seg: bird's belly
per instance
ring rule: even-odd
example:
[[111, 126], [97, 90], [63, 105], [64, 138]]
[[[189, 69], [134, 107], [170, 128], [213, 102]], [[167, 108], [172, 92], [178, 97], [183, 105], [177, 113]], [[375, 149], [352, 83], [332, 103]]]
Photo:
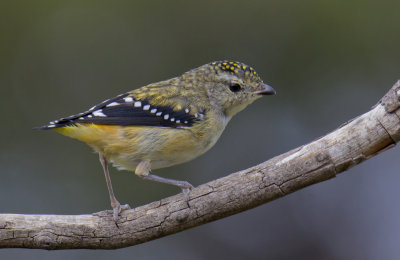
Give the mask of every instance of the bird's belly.
[[206, 151], [210, 147], [204, 147], [200, 141], [190, 131], [183, 129], [168, 129], [156, 127], [128, 127], [120, 130], [120, 138], [114, 142], [107, 142], [107, 146], [103, 147], [103, 151], [106, 156], [113, 165], [120, 169], [131, 170], [135, 170], [136, 166], [142, 161], [150, 161], [152, 169], [162, 168], [189, 161], [195, 158]]
[[[197, 131], [181, 128], [152, 127], [138, 126], [127, 126], [123, 127], [112, 125], [78, 124], [75, 126], [69, 126], [56, 129], [59, 132], [65, 135], [82, 141], [86, 143], [96, 151], [103, 154], [116, 168], [134, 171], [137, 165], [142, 161], [150, 161], [152, 169], [162, 168], [189, 161], [197, 157], [205, 152], [213, 146], [218, 139], [224, 128], [223, 123], [215, 129], [209, 129]], [[193, 134], [195, 132], [202, 134]]]

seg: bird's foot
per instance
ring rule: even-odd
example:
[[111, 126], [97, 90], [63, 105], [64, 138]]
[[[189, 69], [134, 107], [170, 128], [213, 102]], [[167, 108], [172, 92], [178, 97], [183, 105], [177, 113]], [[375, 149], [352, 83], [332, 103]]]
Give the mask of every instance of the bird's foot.
[[121, 205], [117, 200], [115, 204], [114, 202], [112, 206], [113, 208], [113, 219], [116, 223], [117, 221], [119, 216], [122, 211], [125, 210], [131, 209], [129, 205], [127, 204]]
[[179, 185], [177, 186], [181, 187], [181, 188], [186, 200], [189, 201], [189, 194], [192, 188], [193, 190], [194, 186], [188, 182], [186, 181], [179, 181]]

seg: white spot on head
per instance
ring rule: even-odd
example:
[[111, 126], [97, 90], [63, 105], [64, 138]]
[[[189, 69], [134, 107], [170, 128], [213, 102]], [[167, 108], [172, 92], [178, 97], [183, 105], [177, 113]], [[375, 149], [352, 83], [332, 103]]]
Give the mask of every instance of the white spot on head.
[[189, 109], [187, 107], [185, 110], [186, 113], [189, 113]]
[[167, 115], [164, 115], [164, 119], [167, 120], [169, 118], [169, 114], [165, 114]]
[[157, 111], [156, 116], [161, 116], [162, 112], [160, 112], [162, 111], [158, 112]]
[[125, 102], [133, 102], [133, 98], [131, 97], [127, 97], [123, 98]]
[[173, 122], [175, 121], [175, 118], [171, 118], [170, 121]]
[[105, 106], [108, 107], [116, 106], [120, 105], [120, 104], [116, 102], [113, 102]]
[[140, 101], [136, 101], [134, 104], [134, 107], [141, 107], [141, 105], [142, 105]]
[[148, 104], [144, 106], [143, 105], [143, 110], [149, 110], [150, 109], [150, 105]]
[[102, 112], [101, 108], [100, 110], [97, 110], [92, 113], [94, 116], [102, 117], [106, 117], [106, 115]]

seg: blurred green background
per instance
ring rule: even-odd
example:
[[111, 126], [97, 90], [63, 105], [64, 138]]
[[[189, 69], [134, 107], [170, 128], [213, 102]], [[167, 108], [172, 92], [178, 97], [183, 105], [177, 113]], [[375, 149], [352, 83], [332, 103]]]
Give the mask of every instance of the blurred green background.
[[[158, 175], [187, 180], [196, 186], [256, 164], [324, 135], [348, 120], [370, 109], [400, 77], [400, 43], [399, 1], [342, 0], [338, 1], [315, 0], [217, 1], [7, 1], [0, 2], [0, 68], [1, 150], [0, 213], [61, 214], [86, 214], [110, 208], [106, 185], [98, 157], [84, 144], [49, 131], [35, 131], [31, 128], [63, 116], [80, 112], [105, 99], [146, 84], [170, 78], [210, 61], [224, 59], [237, 60], [253, 66], [261, 77], [278, 91], [278, 95], [261, 99], [234, 118], [216, 146], [203, 156], [189, 163], [156, 171]], [[341, 259], [400, 259], [399, 163], [400, 149], [394, 148], [331, 180], [302, 190], [273, 202], [234, 216], [140, 245], [113, 251], [74, 250], [51, 252], [37, 250], [1, 249], [0, 259], [125, 259]], [[112, 180], [119, 200], [134, 207], [178, 193], [177, 188], [141, 180], [132, 173], [111, 169]]]

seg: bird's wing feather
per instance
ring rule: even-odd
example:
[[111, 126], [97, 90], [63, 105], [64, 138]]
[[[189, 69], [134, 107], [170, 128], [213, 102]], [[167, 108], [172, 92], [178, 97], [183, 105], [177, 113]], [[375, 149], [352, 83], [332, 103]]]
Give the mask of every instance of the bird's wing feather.
[[189, 110], [184, 108], [179, 111], [174, 111], [171, 107], [165, 106], [156, 106], [152, 105], [146, 100], [138, 100], [130, 93], [125, 93], [104, 101], [84, 112], [56, 120], [51, 122], [47, 125], [38, 128], [41, 129], [50, 129], [73, 125], [80, 123], [90, 123], [106, 125], [140, 126], [171, 127], [189, 127], [193, 125], [198, 118], [195, 116], [189, 113]]

